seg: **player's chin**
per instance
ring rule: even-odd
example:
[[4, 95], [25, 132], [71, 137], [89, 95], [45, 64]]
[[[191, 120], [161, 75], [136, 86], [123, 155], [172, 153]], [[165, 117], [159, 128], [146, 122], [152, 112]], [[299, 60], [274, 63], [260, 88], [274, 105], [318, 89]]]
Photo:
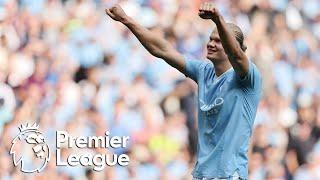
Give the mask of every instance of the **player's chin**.
[[214, 60], [216, 58], [214, 54], [212, 53], [207, 53], [207, 54], [206, 58], [210, 60]]

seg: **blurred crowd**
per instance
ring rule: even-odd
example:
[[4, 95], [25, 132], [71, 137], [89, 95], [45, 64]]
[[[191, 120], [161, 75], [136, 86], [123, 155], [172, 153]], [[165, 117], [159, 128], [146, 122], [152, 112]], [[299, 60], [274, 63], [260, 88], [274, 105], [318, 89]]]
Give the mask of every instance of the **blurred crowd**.
[[[200, 0], [91, 0], [0, 0], [0, 175], [0, 179], [166, 179], [190, 179], [196, 150], [197, 116], [197, 85], [161, 60], [151, 56], [139, 43], [137, 39], [121, 24], [113, 21], [105, 15], [104, 9], [116, 3], [120, 3], [126, 12], [144, 26], [167, 39], [183, 54], [201, 59], [205, 58], [206, 44], [215, 24], [197, 17]], [[248, 57], [257, 65], [263, 76], [263, 98], [260, 103], [255, 121], [249, 153], [249, 179], [255, 180], [272, 179], [320, 179], [320, 5], [320, 0], [212, 0], [226, 20], [238, 24], [245, 33]], [[55, 130], [65, 130], [74, 136], [83, 136], [104, 135], [105, 131], [110, 131], [111, 135], [130, 136], [130, 147], [120, 149], [90, 149], [95, 153], [127, 153], [130, 158], [130, 165], [126, 167], [107, 167], [104, 171], [96, 172], [86, 167], [55, 167]], [[28, 122], [37, 122], [52, 150], [51, 161], [43, 172], [30, 175], [21, 173], [18, 168], [14, 167], [9, 153], [12, 139], [19, 133], [18, 125]], [[66, 155], [80, 151], [79, 149], [66, 149], [63, 154]]]

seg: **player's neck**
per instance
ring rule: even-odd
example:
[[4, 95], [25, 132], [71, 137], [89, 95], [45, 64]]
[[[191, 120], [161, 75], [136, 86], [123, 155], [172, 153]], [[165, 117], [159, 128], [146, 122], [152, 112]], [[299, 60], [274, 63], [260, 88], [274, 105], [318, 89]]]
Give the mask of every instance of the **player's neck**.
[[214, 64], [215, 73], [218, 77], [231, 68], [232, 68], [232, 67], [229, 61], [226, 61], [222, 62], [216, 62], [212, 63]]

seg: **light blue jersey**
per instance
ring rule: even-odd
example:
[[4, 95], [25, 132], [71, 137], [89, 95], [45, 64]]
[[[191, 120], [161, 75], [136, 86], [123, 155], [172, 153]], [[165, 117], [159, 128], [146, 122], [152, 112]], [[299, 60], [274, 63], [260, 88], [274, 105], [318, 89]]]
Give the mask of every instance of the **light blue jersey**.
[[229, 178], [237, 172], [242, 179], [248, 179], [248, 159], [247, 155], [249, 143], [249, 139], [252, 133], [253, 124], [258, 104], [262, 93], [261, 87], [262, 83], [261, 76], [256, 66], [251, 62], [249, 62], [249, 73], [241, 80], [232, 68], [227, 71], [218, 77], [216, 76], [213, 64], [209, 61], [196, 60], [185, 58], [186, 64], [186, 75], [198, 83], [198, 144], [197, 161], [192, 173], [195, 178]]

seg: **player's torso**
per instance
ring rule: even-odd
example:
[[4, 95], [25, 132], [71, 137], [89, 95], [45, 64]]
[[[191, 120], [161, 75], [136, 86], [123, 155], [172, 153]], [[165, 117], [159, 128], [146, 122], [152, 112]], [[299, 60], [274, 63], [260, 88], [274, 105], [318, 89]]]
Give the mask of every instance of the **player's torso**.
[[218, 78], [208, 75], [202, 81], [198, 83], [199, 85], [199, 108], [200, 112], [198, 113], [203, 113], [207, 116], [213, 115], [215, 114], [219, 114], [222, 108], [227, 110], [224, 104], [228, 104], [230, 105], [241, 99], [242, 91], [239, 85], [236, 80], [234, 69], [230, 69]]
[[199, 96], [198, 123], [200, 140], [202, 145], [201, 149], [204, 154], [210, 153], [214, 149], [218, 150], [223, 149], [227, 146], [225, 139], [228, 139], [230, 134], [232, 137], [237, 131], [238, 133], [239, 128], [245, 130], [251, 127], [243, 117], [244, 112], [243, 107], [245, 102], [244, 99], [244, 94], [238, 82], [237, 83], [236, 75], [233, 69], [230, 70], [218, 78], [220, 79], [214, 79], [214, 76], [207, 75], [204, 80], [198, 83], [199, 87]]

